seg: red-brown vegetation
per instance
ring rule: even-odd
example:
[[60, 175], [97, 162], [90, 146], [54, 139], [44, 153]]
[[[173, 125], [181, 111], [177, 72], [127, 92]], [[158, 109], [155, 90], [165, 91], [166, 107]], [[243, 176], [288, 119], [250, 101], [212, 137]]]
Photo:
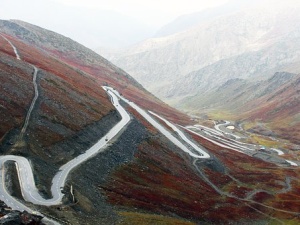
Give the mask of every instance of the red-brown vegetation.
[[[299, 197], [300, 186], [299, 182], [293, 181], [291, 184], [293, 188], [291, 191], [286, 191], [286, 193], [278, 194], [279, 193], [286, 188], [285, 180], [287, 176], [299, 179], [299, 173], [297, 173], [297, 169], [293, 170], [277, 166], [273, 164], [265, 162], [259, 159], [251, 157], [241, 153], [236, 152], [232, 150], [222, 148], [213, 144], [206, 140], [194, 135], [193, 138], [194, 138], [207, 148], [223, 162], [230, 173], [234, 177], [243, 185], [243, 189], [236, 187], [239, 185], [232, 182], [228, 191], [232, 194], [234, 194], [238, 197], [242, 198], [252, 190], [260, 189], [273, 192], [274, 194], [272, 195], [265, 192], [258, 192], [253, 196], [253, 200], [275, 208], [295, 212], [300, 208], [300, 195]], [[207, 173], [212, 182], [218, 186], [219, 182], [222, 182], [221, 175], [217, 176], [211, 172]], [[283, 217], [278, 218], [285, 218], [290, 215], [287, 213], [280, 213], [277, 215], [286, 215]], [[268, 208], [262, 206], [262, 211], [264, 211]], [[222, 184], [226, 184], [227, 178]], [[259, 206], [253, 205], [257, 208]]]
[[[55, 49], [43, 48], [43, 50], [38, 50], [37, 48], [24, 43], [16, 38], [7, 35], [8, 39], [13, 40], [13, 42], [17, 48], [22, 59], [38, 67], [54, 74], [64, 79], [68, 83], [74, 86], [81, 91], [85, 91], [90, 96], [96, 97], [99, 96], [97, 89], [101, 89], [101, 85], [107, 84], [115, 88], [127, 98], [134, 102], [146, 110], [152, 110], [176, 123], [188, 124], [189, 120], [189, 117], [182, 113], [178, 112], [149, 93], [138, 84], [124, 72], [106, 61], [95, 63], [87, 62], [76, 54], [76, 52], [69, 52], [65, 53]], [[84, 72], [80, 72], [80, 76], [74, 74], [74, 72], [79, 70]], [[46, 52], [51, 53], [51, 54], [44, 53]]]
[[225, 174], [220, 173], [209, 169], [204, 169], [205, 174], [209, 179], [210, 180], [216, 180], [217, 178], [217, 183], [213, 183], [217, 186], [221, 189], [222, 189], [222, 187], [227, 185], [231, 182], [231, 178], [229, 177]]
[[[209, 221], [215, 224], [222, 222], [237, 221], [241, 219], [257, 218], [261, 216], [254, 210], [250, 208], [242, 201], [222, 196], [217, 193], [197, 175], [189, 160], [183, 158], [172, 151], [162, 143], [156, 139], [148, 139], [148, 142], [141, 144], [133, 162], [123, 166], [113, 173], [112, 178], [104, 188], [106, 194], [110, 203], [118, 205], [142, 209], [157, 213], [164, 214], [176, 213], [182, 217], [191, 218]], [[211, 179], [213, 183], [221, 188], [230, 189], [223, 191], [228, 191], [239, 197], [243, 197], [253, 189], [245, 187], [239, 187], [231, 185], [233, 181], [226, 175], [206, 169], [205, 173]], [[212, 148], [220, 148], [209, 142], [205, 143]]]
[[117, 89], [122, 94], [127, 98], [134, 102], [143, 108], [157, 112], [163, 115], [169, 119], [177, 123], [179, 122], [184, 124], [188, 124], [189, 120], [188, 116], [175, 110], [152, 95], [138, 85], [136, 85], [136, 82], [131, 78], [125, 72], [110, 64], [106, 62], [98, 63], [99, 64], [92, 63], [88, 63], [77, 56], [76, 53], [67, 54], [63, 52], [55, 50], [47, 49], [47, 51], [51, 52], [58, 58], [67, 64], [79, 69], [94, 77], [98, 81], [100, 85], [107, 84]]
[[[130, 208], [135, 208], [165, 215], [171, 215], [175, 214], [185, 218], [195, 219], [199, 221], [203, 220], [217, 224], [246, 219], [258, 219], [263, 216], [250, 207], [242, 200], [221, 195], [202, 179], [193, 165], [190, 157], [172, 145], [168, 144], [168, 140], [160, 136], [154, 128], [132, 109], [127, 109], [148, 129], [153, 136], [140, 143], [133, 161], [123, 165], [113, 171], [108, 178], [106, 185], [102, 187], [107, 198], [111, 204]], [[146, 110], [151, 110], [175, 123], [185, 125], [190, 122], [188, 117], [164, 104], [139, 86], [127, 75], [104, 60], [98, 64], [85, 61], [73, 52], [61, 52], [56, 49], [40, 49], [7, 35], [10, 40], [15, 44], [22, 59], [38, 67], [43, 71], [39, 73], [38, 80], [41, 96], [35, 110], [37, 117], [54, 125], [59, 124], [68, 130], [71, 134], [100, 119], [114, 109], [101, 85], [107, 84], [117, 89], [120, 93]], [[239, 181], [241, 185], [224, 173], [214, 171], [208, 168], [203, 171], [210, 181], [223, 191], [242, 198], [255, 189], [263, 189], [275, 194], [271, 195], [261, 191], [255, 195], [252, 200], [277, 208], [294, 211], [300, 208], [300, 201], [292, 199], [299, 197], [300, 184], [293, 180], [291, 191], [281, 192], [285, 187], [284, 183], [287, 175], [299, 180], [299, 169], [293, 170], [277, 166], [232, 150], [220, 147], [196, 135], [190, 134], [194, 139], [220, 160], [229, 173]], [[0, 137], [13, 128], [21, 126], [33, 95], [33, 87], [30, 74], [23, 69], [4, 63], [0, 63], [0, 85], [9, 85], [9, 90], [2, 88], [0, 100], [0, 113], [4, 116], [1, 124]], [[54, 131], [43, 122], [31, 129], [31, 136], [43, 146], [49, 146], [62, 140], [66, 134], [62, 135]], [[252, 112], [256, 119], [260, 115], [262, 119], [277, 118], [276, 112], [267, 114], [276, 105], [270, 103], [258, 112]], [[0, 38], [0, 57], [6, 56], [13, 60], [14, 53], [6, 41]], [[297, 110], [299, 106], [298, 102], [293, 102], [290, 110]], [[281, 108], [281, 115], [290, 115], [290, 111]], [[267, 208], [253, 204], [255, 208], [263, 211]], [[15, 96], [12, 90], [18, 90], [21, 94]], [[25, 67], [25, 63], [17, 62], [21, 64]]]
[[30, 72], [24, 69], [29, 69], [20, 62], [15, 62], [18, 63], [14, 66], [10, 65], [12, 62], [13, 58], [7, 58], [8, 61], [4, 60], [7, 55], [0, 52], [0, 88], [1, 92], [0, 99], [0, 112], [1, 116], [0, 123], [1, 123], [0, 130], [0, 141], [3, 137], [3, 136], [14, 128], [20, 127], [22, 125], [26, 115], [26, 112], [30, 104], [30, 100], [33, 95], [33, 88], [31, 80], [32, 78]]
[[253, 201], [261, 203], [265, 202], [270, 199], [270, 201], [273, 197], [274, 199], [274, 196], [268, 193], [264, 192], [259, 192], [255, 194], [252, 198], [252, 200], [255, 200]]
[[[14, 52], [13, 49], [9, 43], [1, 36], [0, 37], [0, 45], [1, 51], [13, 57], [17, 57], [16, 56]], [[5, 37], [7, 36], [4, 34], [0, 34], [3, 35]]]
[[[148, 210], [153, 212], [165, 214], [174, 213], [183, 217], [190, 218], [204, 219], [214, 221], [220, 221], [237, 220], [244, 207], [234, 207], [240, 203], [233, 199], [224, 199], [218, 194], [196, 174], [189, 162], [185, 160], [162, 144], [151, 138], [147, 143], [142, 143], [139, 148], [139, 152], [137, 152], [134, 162], [123, 166], [115, 171], [110, 181], [104, 188], [106, 194], [110, 202], [114, 204]], [[225, 205], [227, 209], [225, 214]]]
[[[114, 109], [104, 90], [101, 87], [93, 78], [66, 64], [59, 61], [43, 52], [21, 42], [12, 37], [7, 36], [17, 48], [22, 60], [26, 61], [47, 72], [39, 71], [37, 80], [39, 84], [40, 98], [39, 97], [40, 104], [37, 105], [35, 109], [38, 115], [54, 124], [60, 124], [70, 130], [69, 135], [80, 130], [86, 126], [100, 119]], [[33, 91], [32, 74], [25, 76], [25, 72], [20, 69], [7, 65], [2, 65], [5, 70], [9, 71], [9, 74], [3, 74], [3, 84], [10, 82], [10, 87], [8, 93], [23, 90], [24, 93], [19, 96], [10, 94], [9, 99], [3, 100], [4, 104], [9, 104], [10, 101], [12, 105], [6, 107], [8, 114], [17, 111], [22, 115], [7, 119], [7, 124], [19, 117], [18, 127], [22, 124], [26, 115], [25, 110], [28, 109], [33, 97]], [[68, 135], [60, 135], [54, 130], [50, 129], [44, 123], [39, 125], [39, 129], [31, 129], [33, 137], [41, 141], [42, 146], [48, 146], [64, 138]], [[11, 129], [4, 123], [2, 127], [4, 129], [1, 136], [7, 131]], [[18, 63], [26, 65], [23, 61], [15, 60]], [[33, 70], [33, 67], [27, 64], [30, 69], [30, 74]], [[22, 81], [20, 77], [26, 77], [27, 81]], [[15, 105], [21, 103], [21, 107]]]
[[293, 143], [300, 144], [300, 122], [298, 118], [296, 118], [299, 112], [300, 104], [299, 91], [300, 93], [300, 75], [297, 75], [287, 83], [281, 86], [274, 91], [260, 98], [247, 103], [243, 110], [245, 113], [240, 114], [240, 119], [244, 121], [246, 117], [251, 121], [257, 121], [267, 123], [272, 130], [274, 132], [280, 137], [289, 140]]
[[158, 133], [157, 129], [150, 124], [149, 123], [146, 119], [139, 114], [136, 110], [129, 106], [125, 108], [129, 112], [143, 124], [143, 126], [147, 128], [147, 130], [153, 134], [157, 134]]

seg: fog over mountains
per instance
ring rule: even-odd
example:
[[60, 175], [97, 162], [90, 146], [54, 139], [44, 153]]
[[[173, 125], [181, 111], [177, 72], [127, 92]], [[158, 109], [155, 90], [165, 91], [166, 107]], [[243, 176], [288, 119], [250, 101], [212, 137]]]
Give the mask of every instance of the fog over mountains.
[[[55, 31], [73, 39], [89, 48], [105, 47], [108, 48], [118, 48], [128, 46], [138, 42], [153, 35], [156, 29], [142, 21], [136, 19], [134, 16], [126, 15], [115, 10], [96, 7], [89, 7], [89, 2], [85, 3], [84, 7], [77, 6], [73, 0], [74, 5], [72, 5], [70, 0], [69, 4], [64, 4], [63, 1], [44, 0], [44, 1], [29, 0], [25, 2], [18, 0], [10, 1], [4, 0], [0, 10], [0, 19], [14, 19], [23, 20], [42, 27]], [[33, 9], [35, 13], [28, 13]]]
[[[294, 64], [300, 60], [300, 29], [300, 10], [299, 3], [294, 1], [272, 4], [276, 1], [265, 1], [269, 4], [256, 5], [249, 7], [235, 7], [229, 8], [230, 4], [196, 14], [181, 17], [158, 32], [156, 38], [152, 38], [125, 50], [105, 55], [117, 65], [124, 69], [134, 77], [151, 92], [171, 104], [178, 107], [178, 103], [187, 97], [201, 95], [206, 92], [225, 83], [231, 79], [238, 78], [254, 80], [269, 79], [276, 71], [298, 72], [298, 67]], [[186, 22], [190, 18], [199, 18], [197, 25]], [[179, 26], [186, 23], [187, 30]], [[175, 28], [178, 28], [178, 33]]]
[[166, 36], [180, 32], [188, 29], [199, 24], [199, 23], [211, 21], [218, 17], [227, 15], [244, 9], [255, 5], [262, 2], [257, 0], [250, 1], [244, 0], [232, 0], [227, 2], [227, 3], [217, 7], [208, 8], [204, 10], [190, 14], [181, 15], [173, 21], [165, 25], [158, 30], [154, 37], [161, 37]]

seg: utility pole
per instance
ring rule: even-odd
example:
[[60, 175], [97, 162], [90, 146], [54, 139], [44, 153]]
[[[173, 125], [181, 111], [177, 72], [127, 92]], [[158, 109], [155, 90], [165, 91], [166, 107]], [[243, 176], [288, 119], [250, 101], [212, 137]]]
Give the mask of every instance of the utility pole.
[[73, 186], [71, 184], [70, 192], [72, 196], [73, 202], [74, 203], [75, 203], [75, 199], [73, 191]]

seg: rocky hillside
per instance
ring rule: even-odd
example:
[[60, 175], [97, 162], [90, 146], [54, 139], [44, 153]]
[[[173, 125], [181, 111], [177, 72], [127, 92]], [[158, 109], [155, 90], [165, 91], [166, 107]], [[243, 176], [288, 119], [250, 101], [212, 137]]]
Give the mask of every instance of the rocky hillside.
[[120, 53], [112, 54], [110, 59], [119, 66], [128, 72], [153, 93], [169, 103], [174, 104], [184, 97], [191, 96], [204, 92], [221, 85], [234, 78], [254, 80], [266, 79], [272, 76], [276, 71], [299, 72], [289, 66], [300, 61], [299, 27], [300, 23], [300, 6], [294, 2], [290, 4], [282, 5], [271, 4], [266, 7], [251, 8], [243, 11], [234, 11], [225, 15], [210, 16], [206, 19], [200, 20], [198, 24], [186, 30], [170, 35], [147, 40]]
[[[131, 96], [144, 107], [150, 109], [152, 108], [152, 104], [155, 104], [158, 108], [162, 107], [171, 115], [174, 114], [174, 109], [165, 104], [153, 96], [148, 92], [128, 74], [91, 50], [72, 40], [54, 32], [20, 21], [0, 21], [0, 28], [9, 35], [25, 42], [31, 49], [21, 43], [19, 47], [17, 42], [16, 44], [24, 60], [48, 71], [58, 73], [60, 76], [69, 80], [74, 78], [64, 74], [65, 70], [59, 70], [65, 65], [80, 74], [84, 74], [84, 77], [92, 78], [92, 80], [97, 82], [98, 85], [106, 83], [118, 88], [126, 96]], [[88, 88], [89, 86], [83, 82], [78, 85], [82, 85], [94, 92], [96, 88]], [[51, 66], [52, 63], [61, 64], [58, 68]], [[178, 112], [177, 112], [183, 120], [188, 118]], [[37, 57], [33, 57], [35, 53]]]
[[[256, 107], [258, 107], [260, 103], [259, 99], [263, 97], [275, 94], [277, 90], [282, 88], [286, 85], [292, 85], [295, 81], [299, 75], [294, 74], [285, 72], [276, 72], [273, 76], [266, 80], [262, 81], [252, 82], [248, 80], [244, 79], [237, 78], [228, 80], [227, 82], [206, 92], [200, 93], [192, 97], [187, 97], [181, 102], [179, 102], [178, 107], [182, 104], [183, 108], [185, 108], [189, 111], [200, 111], [204, 109], [208, 109], [212, 110], [217, 109], [224, 109], [234, 111], [238, 111], [243, 107], [246, 111], [245, 105], [250, 102], [256, 102]], [[275, 95], [274, 97], [275, 101], [276, 99]]]
[[[176, 121], [186, 124], [190, 120], [187, 116], [171, 108], [147, 92], [136, 81], [123, 71], [92, 51], [73, 41], [60, 35], [20, 21], [1, 21], [1, 25], [0, 50], [0, 71], [1, 86], [0, 109], [1, 115], [0, 138], [1, 142], [0, 149], [2, 155], [13, 154], [24, 156], [31, 160], [36, 174], [39, 189], [45, 196], [49, 196], [52, 177], [61, 165], [81, 154], [103, 136], [120, 119], [106, 94], [100, 86], [107, 84], [118, 89], [122, 94], [146, 109], [157, 110]], [[27, 130], [21, 139], [21, 130], [27, 113], [34, 95], [34, 88], [32, 80], [34, 69], [32, 65], [38, 67], [37, 81], [39, 96], [33, 109]], [[12, 47], [7, 40], [11, 41], [16, 47], [21, 59], [17, 60]], [[134, 142], [125, 147], [129, 148], [136, 141], [130, 135], [126, 137]]]
[[300, 143], [299, 130], [300, 121], [299, 118], [299, 106], [300, 108], [299, 93], [300, 87], [299, 83], [300, 75], [283, 72], [277, 72], [267, 80], [255, 82], [251, 82], [248, 80], [238, 78], [229, 80], [222, 85], [204, 93], [199, 92], [198, 94], [192, 97], [187, 97], [178, 103], [177, 107], [181, 107], [189, 112], [203, 115], [208, 114], [212, 114], [217, 111], [222, 112], [225, 117], [226, 113], [234, 116], [236, 120], [243, 121], [259, 122], [267, 124], [269, 128], [279, 136], [298, 144]]
[[[274, 220], [284, 223], [299, 222], [298, 211], [300, 205], [299, 201], [294, 201], [299, 189], [299, 168], [286, 163], [280, 166], [221, 146], [205, 138], [186, 132], [187, 137], [203, 147], [209, 154], [210, 158], [196, 158], [192, 157], [172, 142], [131, 106], [135, 104], [146, 110], [150, 110], [166, 118], [175, 124], [184, 125], [191, 123], [190, 118], [166, 105], [149, 93], [126, 73], [92, 51], [60, 35], [20, 21], [1, 21], [0, 52], [0, 114], [0, 150], [1, 156], [10, 154], [26, 157], [32, 167], [37, 188], [43, 197], [51, 198], [50, 188], [52, 179], [62, 165], [86, 151], [120, 121], [121, 117], [105, 91], [100, 87], [107, 84], [121, 92], [120, 99], [125, 97], [129, 100], [119, 102], [130, 115], [130, 121], [117, 136], [110, 140], [108, 146], [92, 158], [73, 169], [62, 191], [65, 195], [60, 205], [46, 206], [35, 205], [23, 201], [16, 168], [13, 163], [3, 166], [6, 172], [1, 180], [5, 182], [9, 193], [31, 208], [63, 224], [119, 224], [123, 225], [142, 224], [229, 224], [259, 224], [270, 223]], [[174, 132], [170, 125], [157, 118], [158, 123], [180, 140], [179, 133]], [[10, 210], [6, 210], [0, 217], [1, 222], [10, 216]], [[286, 150], [286, 159], [292, 159], [296, 153]], [[35, 94], [35, 83], [39, 94], [35, 104], [31, 107]], [[21, 60], [16, 59], [16, 54], [8, 40], [15, 46]], [[26, 117], [32, 108], [28, 121]], [[27, 121], [27, 129], [22, 130]]]
[[273, 130], [278, 136], [290, 141], [296, 144], [300, 144], [300, 116], [299, 112], [300, 104], [300, 75], [295, 75], [289, 78], [290, 74], [282, 73], [277, 73], [273, 77], [269, 79], [269, 85], [265, 90], [265, 91], [259, 94], [257, 99], [255, 99], [240, 107], [240, 112], [245, 112], [243, 116], [239, 116], [245, 120], [264, 122], [270, 130]]
[[4, 203], [1, 200], [0, 203], [0, 223], [4, 225], [13, 225], [24, 224], [41, 225], [45, 225], [42, 221], [41, 223], [41, 218], [40, 216], [32, 215], [26, 212], [19, 212], [10, 208]]

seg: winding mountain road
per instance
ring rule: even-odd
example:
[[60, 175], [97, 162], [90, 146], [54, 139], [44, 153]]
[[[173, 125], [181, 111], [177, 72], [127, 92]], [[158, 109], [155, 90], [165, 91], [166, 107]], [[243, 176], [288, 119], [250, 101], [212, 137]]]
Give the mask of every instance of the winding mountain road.
[[[53, 197], [50, 199], [44, 199], [39, 193], [36, 187], [33, 174], [32, 168], [29, 161], [23, 157], [12, 155], [0, 156], [0, 165], [3, 176], [4, 170], [4, 163], [8, 161], [12, 161], [16, 162], [19, 180], [20, 182], [22, 194], [25, 200], [33, 203], [39, 205], [43, 205], [48, 206], [61, 204], [61, 201], [63, 197], [61, 190], [64, 187], [66, 179], [72, 169], [73, 169], [77, 166], [101, 151], [103, 151], [107, 145], [108, 142], [117, 135], [130, 120], [130, 116], [125, 110], [119, 103], [117, 96], [108, 90], [108, 94], [110, 95], [113, 100], [113, 104], [118, 111], [121, 115], [122, 119], [103, 137], [94, 145], [83, 154], [78, 156], [61, 167], [60, 168], [58, 173], [54, 177], [52, 181], [51, 192]], [[5, 190], [4, 182], [1, 190]]]
[[22, 140], [24, 133], [25, 133], [28, 126], [30, 117], [33, 109], [35, 105], [37, 99], [39, 95], [38, 90], [37, 84], [36, 82], [38, 70], [37, 67], [36, 67], [32, 65], [34, 69], [33, 80], [33, 82], [35, 93], [34, 97], [32, 101], [29, 109], [26, 116], [25, 121], [20, 133], [19, 140], [19, 141]]
[[[37, 84], [36, 82], [38, 70], [36, 66], [30, 64], [34, 69], [33, 77], [32, 81], [34, 86], [34, 90], [35, 92], [34, 97], [32, 101], [29, 109], [26, 116], [25, 121], [20, 133], [18, 140], [18, 142], [22, 140], [24, 133], [25, 133], [28, 126], [31, 114], [34, 107], [37, 99], [39, 95], [38, 90]], [[13, 49], [17, 59], [20, 60], [22, 60], [21, 59], [18, 53], [17, 48], [13, 45], [11, 41], [6, 38], [6, 37], [1, 34], [0, 35], [0, 36], [4, 38], [11, 46]]]
[[[154, 113], [150, 112], [153, 115], [167, 123], [181, 138], [186, 143], [184, 144], [176, 138], [166, 129], [156, 121], [146, 112], [134, 103], [121, 96], [117, 91], [109, 87], [103, 87], [111, 98], [111, 102], [120, 114], [122, 119], [105, 135], [94, 145], [83, 154], [78, 156], [61, 167], [58, 172], [54, 177], [52, 181], [51, 191], [52, 195], [52, 199], [46, 199], [41, 195], [36, 187], [32, 168], [30, 162], [24, 157], [12, 155], [0, 156], [0, 172], [1, 176], [0, 187], [0, 197], [10, 207], [17, 210], [25, 210], [29, 212], [41, 215], [40, 213], [31, 209], [10, 195], [7, 191], [5, 185], [5, 179], [6, 174], [5, 169], [5, 163], [9, 161], [14, 161], [16, 166], [22, 195], [25, 200], [34, 204], [48, 206], [61, 204], [64, 195], [61, 191], [65, 184], [67, 177], [72, 170], [83, 162], [104, 150], [108, 143], [127, 125], [130, 120], [130, 116], [126, 111], [119, 103], [119, 99], [121, 99], [132, 107], [171, 141], [185, 152], [195, 158], [209, 158], [210, 156], [202, 149], [191, 141], [174, 125], [168, 121]], [[36, 81], [38, 70], [38, 68], [32, 65], [34, 69], [33, 80], [35, 94], [25, 119], [25, 121], [20, 133], [19, 140], [22, 138], [27, 129], [33, 108], [39, 95]], [[1, 35], [6, 40], [7, 40], [14, 50], [17, 59], [21, 60], [16, 48], [8, 39]], [[187, 148], [185, 144], [189, 145], [191, 148]], [[194, 151], [191, 150], [192, 147]]]
[[242, 138], [236, 135], [231, 133], [232, 132], [227, 132], [221, 129], [221, 127], [224, 127], [225, 130], [229, 130], [225, 127], [231, 123], [228, 121], [226, 121], [223, 123], [216, 124], [215, 122], [215, 126], [214, 126], [216, 130], [221, 132], [222, 133], [226, 134], [233, 137], [237, 139], [241, 139]]
[[[177, 133], [182, 139], [185, 142], [195, 150], [195, 151], [199, 154], [195, 156], [195, 155], [191, 150], [186, 148], [186, 147], [181, 149], [186, 152], [190, 155], [195, 158], [210, 158], [209, 154], [206, 152], [205, 152], [204, 148], [201, 148], [197, 145], [188, 139], [182, 131], [178, 129], [175, 125], [171, 123], [167, 120], [151, 111], [148, 112], [150, 113], [163, 121]], [[178, 145], [178, 147], [181, 146], [182, 148], [182, 145]]]
[[133, 108], [142, 116], [152, 125], [161, 132], [161, 133], [182, 150], [187, 153], [191, 156], [195, 158], [210, 158], [209, 154], [208, 154], [202, 149], [189, 140], [177, 127], [165, 119], [150, 111], [148, 112], [150, 113], [158, 118], [162, 120], [175, 131], [176, 131], [185, 142], [195, 150], [194, 152], [192, 151], [188, 148], [180, 141], [175, 137], [165, 128], [150, 116], [149, 114], [134, 103], [128, 100], [119, 94], [119, 92], [110, 87], [105, 87], [106, 89], [111, 91], [121, 99]]
[[242, 142], [236, 140], [236, 137], [232, 138], [228, 138], [227, 133], [222, 131], [219, 126], [225, 126], [231, 123], [226, 120], [224, 124], [219, 124], [214, 126], [215, 130], [211, 128], [200, 125], [181, 127], [194, 134], [212, 142], [218, 145], [218, 146], [226, 148], [246, 154], [250, 156], [253, 156], [257, 154], [264, 154], [265, 160], [269, 160], [266, 158], [268, 155], [271, 160], [272, 158], [271, 162], [275, 162], [279, 163], [283, 165], [298, 166], [298, 163], [288, 160], [280, 158], [270, 153], [273, 151], [279, 156], [285, 155], [282, 150], [271, 148], [264, 152], [258, 150], [262, 147], [259, 145], [251, 144]]
[[[13, 209], [21, 211], [26, 211], [33, 214], [39, 215], [43, 217], [42, 221], [46, 224], [55, 225], [61, 225], [57, 221], [44, 216], [44, 215], [37, 211], [31, 209], [17, 200], [13, 197], [6, 191], [5, 184], [5, 169], [4, 165], [6, 161], [6, 160], [5, 160], [1, 162], [0, 170], [1, 168], [0, 175], [1, 173], [0, 184], [0, 199], [2, 200], [9, 206]], [[38, 97], [38, 90], [36, 80], [38, 70], [35, 66], [31, 65], [34, 68], [33, 81], [35, 91], [35, 95], [33, 99], [29, 110], [26, 116], [26, 118], [23, 126], [16, 144], [21, 141], [26, 130], [28, 125], [32, 110], [33, 110], [36, 101]], [[0, 34], [11, 46], [16, 56], [17, 60], [21, 60], [16, 47], [12, 44], [12, 42], [5, 37], [1, 34]], [[15, 163], [19, 175], [22, 168], [19, 168], [17, 163]], [[19, 180], [22, 187], [21, 181], [20, 178]], [[22, 194], [24, 196], [23, 191]]]
[[171, 141], [194, 158], [209, 158], [209, 155], [202, 149], [189, 140], [181, 131], [168, 121], [155, 114], [156, 117], [158, 117], [164, 121], [177, 132], [184, 141], [194, 149], [196, 153], [193, 152], [182, 143], [161, 125], [152, 118], [152, 117], [139, 107], [125, 98], [120, 96], [118, 92], [109, 87], [103, 87], [111, 98], [111, 102], [120, 114], [122, 119], [105, 135], [94, 145], [83, 154], [78, 156], [61, 167], [60, 167], [59, 171], [54, 177], [52, 181], [51, 191], [52, 195], [52, 199], [46, 199], [40, 195], [38, 190], [36, 187], [31, 164], [26, 158], [19, 156], [11, 155], [1, 156], [0, 159], [1, 176], [0, 189], [0, 198], [9, 206], [14, 209], [21, 210], [25, 210], [32, 213], [41, 214], [31, 209], [10, 195], [6, 190], [4, 176], [5, 178], [5, 168], [4, 164], [9, 161], [15, 162], [18, 174], [22, 196], [27, 201], [37, 205], [42, 205], [49, 206], [61, 204], [64, 195], [61, 191], [70, 172], [76, 167], [82, 163], [105, 149], [106, 145], [130, 122], [130, 116], [124, 108], [119, 104], [119, 98], [126, 102], [134, 108]]
[[[25, 210], [31, 213], [43, 216], [41, 213], [31, 209], [13, 197], [7, 192], [5, 184], [5, 163], [9, 161], [14, 161], [16, 166], [22, 195], [25, 200], [33, 203], [33, 204], [49, 206], [53, 205], [57, 205], [61, 203], [64, 194], [61, 191], [65, 184], [66, 179], [72, 169], [92, 157], [99, 152], [104, 150], [108, 142], [120, 132], [130, 120], [130, 116], [120, 104], [117, 97], [110, 90], [106, 90], [111, 99], [114, 106], [121, 115], [122, 119], [103, 137], [94, 145], [83, 154], [75, 158], [64, 165], [60, 168], [58, 173], [54, 177], [52, 181], [51, 191], [52, 195], [52, 199], [44, 199], [39, 193], [36, 187], [33, 174], [32, 168], [29, 161], [24, 157], [12, 155], [0, 156], [0, 174], [1, 178], [0, 185], [0, 199], [4, 201], [10, 208], [21, 211]], [[33, 82], [35, 94], [26, 116], [25, 121], [20, 133], [19, 140], [21, 140], [28, 126], [31, 114], [39, 95], [36, 81], [38, 70], [38, 68], [32, 65], [34, 69], [33, 78]], [[6, 38], [0, 34], [12, 47], [18, 60], [21, 60], [16, 47]], [[48, 218], [44, 217], [43, 221], [52, 224], [60, 224], [55, 221]]]
[[233, 148], [233, 147], [227, 144], [214, 140], [203, 135], [199, 133], [192, 130], [191, 128], [195, 128], [192, 126], [185, 127], [181, 126], [184, 130], [185, 129], [190, 132], [205, 139], [206, 140], [210, 141], [215, 144], [221, 147], [231, 149], [241, 153], [245, 153], [243, 151], [237, 148]]
[[[31, 209], [15, 198], [10, 195], [6, 188], [6, 176], [5, 163], [11, 161], [15, 162], [20, 185], [21, 192], [24, 200], [37, 205], [51, 206], [61, 204], [63, 196], [62, 189], [65, 185], [66, 180], [70, 172], [76, 167], [97, 154], [105, 150], [107, 146], [116, 136], [130, 121], [130, 116], [126, 110], [120, 105], [119, 100], [124, 101], [133, 108], [153, 126], [163, 134], [167, 138], [184, 152], [191, 156], [194, 160], [193, 164], [206, 182], [216, 190], [219, 194], [249, 202], [259, 204], [251, 200], [241, 199], [223, 191], [213, 184], [197, 166], [198, 159], [206, 159], [211, 157], [204, 148], [197, 145], [193, 142], [176, 126], [164, 118], [153, 112], [149, 111], [147, 112], [134, 103], [121, 96], [119, 92], [110, 87], [104, 86], [102, 88], [106, 91], [113, 105], [121, 116], [121, 120], [95, 144], [84, 153], [78, 156], [59, 168], [57, 174], [53, 177], [51, 189], [52, 199], [46, 199], [41, 195], [36, 187], [32, 167], [28, 159], [20, 156], [10, 155], [0, 156], [0, 199], [13, 209], [21, 211], [25, 210], [32, 213], [43, 216], [41, 213]], [[224, 132], [219, 127], [229, 125], [228, 120], [223, 124], [214, 125], [216, 130], [209, 128], [202, 132], [210, 136], [209, 138], [192, 130], [200, 127], [181, 127], [187, 130], [225, 148], [233, 149], [239, 152], [245, 153], [245, 151], [253, 151], [253, 146], [233, 140], [228, 140], [222, 137]], [[26, 131], [34, 106], [39, 95], [36, 81], [38, 68], [32, 65], [34, 69], [33, 80], [35, 95], [33, 99], [20, 134], [21, 140]], [[173, 135], [162, 125], [149, 114], [150, 114], [162, 121], [180, 136], [180, 140]], [[17, 59], [21, 60], [17, 50], [9, 40], [0, 34], [4, 39], [8, 41], [13, 48]], [[43, 220], [53, 224], [60, 224], [55, 221], [44, 217]], [[296, 166], [297, 164], [287, 160], [291, 165]], [[279, 150], [273, 150], [280, 154], [283, 152]], [[213, 141], [211, 137], [215, 139]], [[264, 207], [269, 207], [264, 205]]]
[[11, 41], [6, 38], [6, 37], [1, 34], [0, 35], [1, 36], [10, 44], [13, 49], [17, 59], [20, 60], [21, 60], [21, 59], [16, 48], [12, 43]]

